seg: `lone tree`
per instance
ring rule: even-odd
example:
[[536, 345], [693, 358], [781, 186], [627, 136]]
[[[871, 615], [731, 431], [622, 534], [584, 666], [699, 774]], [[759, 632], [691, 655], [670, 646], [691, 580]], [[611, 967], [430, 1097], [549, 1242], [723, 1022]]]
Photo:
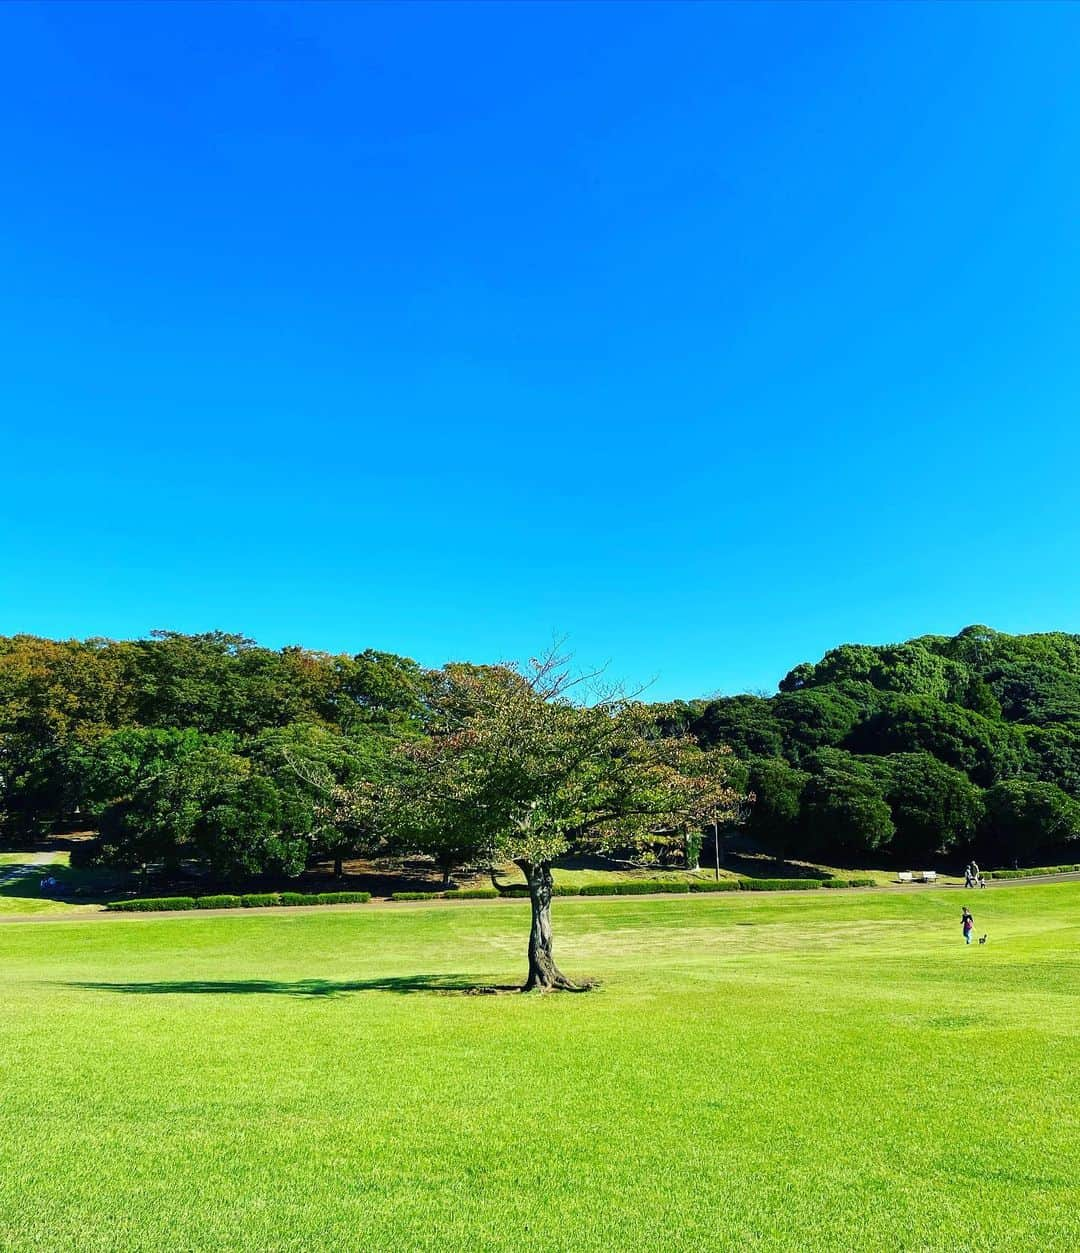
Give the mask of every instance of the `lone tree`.
[[447, 666], [433, 701], [432, 735], [402, 749], [408, 765], [399, 781], [381, 796], [382, 820], [399, 839], [445, 862], [447, 855], [497, 866], [510, 860], [520, 868], [527, 882], [532, 911], [525, 990], [581, 990], [556, 966], [551, 935], [552, 864], [564, 853], [643, 846], [661, 832], [680, 830], [734, 812], [739, 798], [727, 782], [727, 750], [705, 753], [688, 737], [661, 737], [645, 706], [615, 691], [593, 692], [589, 703], [573, 697], [589, 679], [572, 676], [565, 659], [553, 653], [524, 667]]

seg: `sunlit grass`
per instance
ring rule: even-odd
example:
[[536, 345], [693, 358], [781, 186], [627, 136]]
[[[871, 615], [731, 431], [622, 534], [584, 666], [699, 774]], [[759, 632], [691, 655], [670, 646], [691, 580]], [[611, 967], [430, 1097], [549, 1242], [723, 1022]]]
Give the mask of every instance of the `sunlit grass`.
[[106, 1249], [520, 1248], [538, 1249], [1073, 1249], [1080, 1243], [1076, 1183], [1080, 1170], [1080, 885], [996, 888], [972, 902], [986, 946], [964, 947], [958, 923], [963, 891], [557, 901], [558, 954], [568, 973], [602, 978], [602, 989], [584, 996], [462, 995], [464, 989], [521, 979], [524, 913], [498, 904], [245, 917], [133, 918], [0, 926], [0, 1055], [7, 1075], [0, 1126], [0, 1247]]

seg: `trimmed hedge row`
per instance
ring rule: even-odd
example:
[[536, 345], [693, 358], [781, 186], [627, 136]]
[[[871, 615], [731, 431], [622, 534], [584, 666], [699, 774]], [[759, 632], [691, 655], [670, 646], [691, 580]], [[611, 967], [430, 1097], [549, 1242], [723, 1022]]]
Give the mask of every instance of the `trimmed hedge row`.
[[105, 906], [108, 910], [116, 912], [150, 912], [192, 909], [196, 908], [196, 899], [189, 897], [173, 897], [171, 898], [156, 898], [110, 902]]
[[[557, 896], [616, 896], [754, 891], [785, 891], [830, 888], [875, 886], [875, 880], [867, 878], [835, 879], [830, 880], [737, 878], [717, 880], [635, 880], [578, 886], [556, 885], [552, 893]], [[153, 912], [204, 909], [258, 908], [276, 906], [311, 906], [370, 902], [371, 893], [343, 891], [315, 894], [292, 892], [159, 898], [109, 902], [105, 909], [115, 912]], [[396, 901], [462, 900], [495, 899], [502, 897], [527, 898], [527, 889], [520, 884], [501, 892], [493, 888], [463, 889], [449, 892], [403, 891], [392, 893], [390, 899]], [[994, 871], [995, 877], [1015, 877], [1080, 869], [1076, 866], [1023, 871]]]
[[804, 890], [819, 889], [822, 885], [822, 881], [809, 879], [767, 879], [745, 878], [739, 880], [741, 890], [752, 891], [771, 891]]
[[[824, 884], [816, 880], [732, 878], [717, 881], [713, 880], [632, 880], [576, 886], [555, 885], [552, 895], [585, 897], [727, 892], [740, 891], [806, 890], [827, 886], [872, 886], [874, 881], [869, 879], [841, 880]], [[492, 899], [505, 896], [524, 898], [528, 892], [521, 885], [501, 892], [492, 889], [477, 889], [448, 892], [405, 891], [393, 893], [390, 899], [396, 901], [417, 901], [467, 899]]]
[[258, 908], [281, 905], [294, 906], [332, 905], [350, 903], [367, 903], [372, 899], [369, 892], [344, 892], [313, 894], [284, 892], [241, 895], [210, 895], [197, 898], [189, 897], [158, 898], [109, 902], [105, 909], [114, 912], [150, 912], [204, 909]]
[[987, 872], [985, 877], [995, 879], [1013, 879], [1063, 873], [1071, 873], [1080, 871], [1080, 864], [1018, 869], [1006, 869]]
[[228, 909], [241, 907], [241, 897], [233, 895], [212, 895], [197, 898], [196, 907], [200, 909]]
[[665, 894], [671, 893], [680, 894], [689, 893], [689, 883], [684, 881], [666, 881], [626, 880], [628, 881], [598, 884], [588, 884], [580, 887], [578, 894], [582, 896]]

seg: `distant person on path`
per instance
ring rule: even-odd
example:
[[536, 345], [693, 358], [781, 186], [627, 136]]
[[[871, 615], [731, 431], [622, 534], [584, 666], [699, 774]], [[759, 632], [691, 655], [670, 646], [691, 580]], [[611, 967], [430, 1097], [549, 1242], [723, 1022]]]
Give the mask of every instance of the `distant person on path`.
[[980, 877], [980, 868], [973, 858], [970, 864], [970, 866], [973, 881], [977, 882]]
[[964, 884], [965, 888], [970, 888], [974, 886], [974, 878], [971, 864], [969, 864], [965, 867], [964, 874]]
[[965, 943], [971, 945], [971, 939], [974, 928], [973, 916], [967, 908], [963, 906], [962, 913], [962, 926]]

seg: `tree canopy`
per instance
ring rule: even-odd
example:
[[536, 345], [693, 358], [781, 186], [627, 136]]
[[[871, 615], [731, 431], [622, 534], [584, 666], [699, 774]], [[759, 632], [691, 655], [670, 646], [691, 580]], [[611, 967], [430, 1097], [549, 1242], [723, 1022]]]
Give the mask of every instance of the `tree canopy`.
[[[1015, 636], [974, 625], [953, 636], [929, 636], [889, 645], [844, 644], [792, 669], [774, 694], [664, 702], [574, 701], [567, 690], [547, 692], [533, 670], [454, 663], [432, 671], [407, 658], [374, 649], [336, 656], [295, 646], [270, 650], [239, 634], [158, 632], [141, 640], [49, 640], [27, 635], [0, 637], [0, 834], [23, 839], [74, 822], [100, 830], [92, 856], [126, 866], [200, 864], [218, 877], [295, 873], [314, 860], [389, 853], [428, 851], [449, 877], [455, 866], [503, 857], [542, 867], [563, 849], [646, 838], [651, 850], [681, 846], [692, 861], [698, 832], [689, 798], [722, 764], [726, 788], [755, 793], [749, 833], [776, 855], [905, 861], [970, 855], [1022, 862], [1075, 855], [1080, 783], [1080, 636], [1057, 633]], [[424, 784], [441, 775], [454, 788], [440, 795]], [[566, 745], [592, 742], [580, 763]], [[515, 745], [512, 758], [495, 752], [503, 742]]]

